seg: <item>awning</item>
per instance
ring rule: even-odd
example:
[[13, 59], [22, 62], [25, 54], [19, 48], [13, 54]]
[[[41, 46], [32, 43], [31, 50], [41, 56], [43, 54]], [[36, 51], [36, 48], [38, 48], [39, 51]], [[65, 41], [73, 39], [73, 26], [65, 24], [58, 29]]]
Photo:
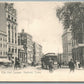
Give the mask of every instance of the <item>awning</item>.
[[0, 58], [0, 62], [12, 62], [6, 58]]

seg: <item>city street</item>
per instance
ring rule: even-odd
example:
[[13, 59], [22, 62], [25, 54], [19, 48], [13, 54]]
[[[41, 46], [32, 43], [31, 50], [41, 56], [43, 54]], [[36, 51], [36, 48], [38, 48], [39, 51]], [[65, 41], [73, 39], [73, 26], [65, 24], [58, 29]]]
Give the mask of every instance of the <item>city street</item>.
[[[17, 2], [1, 2], [0, 5], [0, 81], [21, 81], [25, 82], [25, 81], [29, 82], [42, 81], [48, 81], [46, 82], [53, 81], [77, 81], [83, 81], [84, 83], [84, 76], [83, 78], [84, 70], [84, 3], [80, 2], [59, 2], [31, 2], [26, 2], [28, 3], [22, 2], [23, 3]], [[43, 68], [47, 68], [48, 69], [43, 69]], [[69, 71], [72, 70], [71, 72]]]
[[82, 76], [83, 76], [84, 72], [84, 70], [82, 69], [76, 70], [73, 72], [69, 72], [71, 71], [67, 68], [68, 69], [65, 68], [57, 69], [52, 72], [49, 72], [49, 70], [41, 69], [40, 66], [34, 67], [28, 66], [30, 67], [22, 68], [24, 69], [19, 69], [15, 70], [11, 68], [4, 69], [0, 69], [0, 74], [1, 76], [5, 76], [5, 79], [3, 80], [10, 80], [9, 76], [10, 77], [12, 77], [12, 80], [10, 81], [24, 81], [22, 80], [27, 81], [83, 81], [84, 79]]

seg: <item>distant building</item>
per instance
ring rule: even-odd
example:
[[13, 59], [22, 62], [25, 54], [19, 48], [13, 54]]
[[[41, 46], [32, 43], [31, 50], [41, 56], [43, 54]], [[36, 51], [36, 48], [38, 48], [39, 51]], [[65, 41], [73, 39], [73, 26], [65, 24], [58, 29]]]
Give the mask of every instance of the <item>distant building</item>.
[[20, 61], [20, 62], [25, 63], [27, 63], [27, 59], [25, 50], [24, 49], [23, 45], [21, 45], [21, 37], [19, 33], [18, 36], [18, 57]]
[[63, 54], [58, 54], [57, 57], [58, 63], [63, 63]]
[[68, 63], [72, 57], [72, 37], [71, 30], [69, 29], [65, 29], [63, 35], [62, 36], [63, 48], [63, 61], [66, 63]]
[[33, 44], [34, 51], [33, 49], [34, 52], [33, 59], [34, 64], [40, 64], [41, 63], [42, 53], [42, 46], [39, 44], [35, 42]]
[[[17, 39], [17, 20], [16, 9], [14, 9], [13, 4], [14, 3], [0, 3], [0, 17], [1, 15], [0, 20], [0, 31], [6, 34], [7, 36], [7, 54], [10, 60], [14, 59], [16, 59], [14, 58], [18, 56], [17, 49], [17, 42], [18, 44]], [[5, 55], [5, 52], [4, 53]]]
[[24, 31], [23, 29], [21, 33], [19, 33], [18, 41], [18, 45], [23, 45], [24, 50], [26, 55], [25, 54], [26, 58], [25, 56], [26, 59], [26, 62], [30, 64], [33, 62], [33, 45], [32, 36], [29, 34], [24, 32]]

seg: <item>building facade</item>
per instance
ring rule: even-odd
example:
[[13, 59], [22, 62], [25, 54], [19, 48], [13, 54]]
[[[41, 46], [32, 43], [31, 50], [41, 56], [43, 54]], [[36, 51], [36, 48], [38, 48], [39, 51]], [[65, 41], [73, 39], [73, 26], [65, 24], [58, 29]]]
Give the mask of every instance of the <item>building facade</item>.
[[74, 60], [74, 61], [78, 62], [77, 61], [81, 63], [81, 67], [82, 65], [84, 68], [84, 18], [83, 20], [84, 14], [84, 5], [83, 3], [80, 7], [80, 12], [81, 10], [82, 19], [80, 16], [80, 26], [74, 30], [72, 35], [73, 35], [72, 48], [72, 56]]
[[0, 16], [1, 14], [0, 21], [1, 21], [0, 24], [1, 28], [0, 26], [0, 31], [6, 33], [7, 35], [7, 54], [9, 58], [9, 60], [11, 60], [16, 59], [14, 58], [18, 56], [17, 49], [18, 51], [17, 46], [18, 46], [17, 42], [18, 44], [17, 39], [17, 20], [16, 9], [14, 9], [13, 4], [14, 3], [0, 3]]
[[34, 49], [33, 52], [34, 50], [33, 60], [34, 64], [40, 64], [41, 63], [42, 53], [42, 46], [39, 44], [35, 42], [33, 44]]
[[73, 32], [73, 36], [74, 36], [72, 43], [72, 56], [74, 60], [75, 61], [76, 61], [80, 62], [83, 67], [84, 67], [84, 25], [83, 23], [80, 29], [81, 30], [75, 30], [75, 32]]
[[23, 46], [21, 42], [22, 40], [21, 35], [22, 34], [18, 33], [18, 56], [19, 60], [23, 63], [27, 63], [27, 59], [26, 52], [25, 53], [24, 44]]
[[71, 60], [69, 59], [72, 59], [72, 36], [71, 29], [65, 29], [63, 35], [62, 36], [63, 48], [63, 60], [65, 64], [69, 64], [67, 63]]
[[24, 50], [26, 55], [26, 62], [30, 64], [33, 62], [33, 45], [32, 36], [29, 34], [24, 32], [24, 31], [23, 29], [21, 33], [19, 33], [18, 41], [18, 45], [23, 45]]
[[63, 61], [63, 54], [61, 53], [57, 55], [58, 63], [61, 63], [62, 65]]
[[18, 58], [21, 64], [25, 63], [24, 64], [26, 65], [27, 63], [25, 51], [23, 47], [23, 45], [18, 45]]
[[[73, 38], [72, 45], [72, 56], [75, 62], [76, 61], [77, 61], [81, 63], [83, 67], [84, 65], [84, 30], [81, 28], [80, 32], [79, 30], [77, 34], [75, 31], [74, 33], [76, 37], [76, 38], [77, 39]], [[77, 30], [76, 29], [76, 31], [77, 31]]]
[[7, 35], [4, 33], [0, 31], [0, 58], [8, 58], [7, 55]]

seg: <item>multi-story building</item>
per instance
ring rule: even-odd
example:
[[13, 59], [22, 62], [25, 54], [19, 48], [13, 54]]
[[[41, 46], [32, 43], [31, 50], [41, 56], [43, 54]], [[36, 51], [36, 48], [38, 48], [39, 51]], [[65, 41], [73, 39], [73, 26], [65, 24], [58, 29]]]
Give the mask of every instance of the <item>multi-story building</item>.
[[26, 62], [30, 64], [33, 62], [33, 45], [32, 36], [29, 34], [24, 32], [24, 31], [23, 29], [21, 33], [19, 33], [18, 41], [18, 45], [23, 45], [24, 50], [26, 55]]
[[72, 36], [71, 29], [65, 29], [63, 35], [62, 36], [63, 48], [63, 59], [64, 63], [66, 63], [67, 64], [70, 60], [72, 57]]
[[27, 60], [26, 57], [27, 59], [26, 54], [24, 47], [21, 43], [21, 35], [22, 34], [18, 33], [18, 56], [19, 60], [23, 63], [27, 63]]
[[23, 47], [23, 45], [18, 45], [18, 58], [22, 66], [22, 64], [26, 64], [25, 65], [27, 64], [25, 51]]
[[23, 47], [23, 45], [21, 45], [21, 37], [19, 33], [18, 34], [18, 56], [19, 60], [23, 63], [24, 63], [28, 62], [26, 60], [26, 55], [25, 51]]
[[0, 58], [7, 58], [7, 35], [3, 32], [0, 31]]
[[9, 57], [10, 60], [13, 59], [18, 56], [17, 51], [17, 45], [18, 47], [17, 40], [17, 19], [16, 15], [17, 17], [16, 13], [16, 9], [14, 9], [13, 4], [14, 3], [0, 3], [0, 17], [1, 15], [0, 20], [0, 31], [5, 33], [7, 36], [7, 53]]
[[84, 5], [83, 3], [80, 7], [80, 11], [82, 16], [82, 20], [80, 16], [80, 21], [79, 25], [80, 25], [78, 28], [74, 29], [73, 33], [72, 36], [73, 34], [72, 47], [72, 56], [74, 60], [74, 61], [78, 62], [77, 61], [81, 63], [81, 67], [82, 65], [84, 68], [84, 18], [83, 20], [84, 14]]
[[34, 51], [33, 60], [34, 64], [40, 64], [41, 63], [42, 53], [42, 46], [39, 44], [35, 42], [33, 43]]

